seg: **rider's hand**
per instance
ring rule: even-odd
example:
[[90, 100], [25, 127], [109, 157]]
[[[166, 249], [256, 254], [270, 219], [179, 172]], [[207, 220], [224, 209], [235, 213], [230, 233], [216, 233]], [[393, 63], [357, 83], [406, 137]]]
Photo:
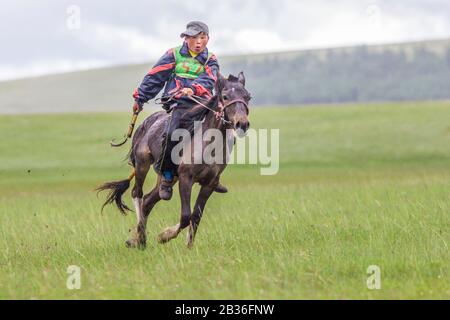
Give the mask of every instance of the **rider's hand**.
[[133, 106], [133, 111], [134, 113], [138, 113], [143, 110], [142, 106], [140, 106], [136, 101]]
[[194, 91], [190, 88], [184, 88], [181, 90], [181, 94], [184, 96], [190, 96], [194, 95]]

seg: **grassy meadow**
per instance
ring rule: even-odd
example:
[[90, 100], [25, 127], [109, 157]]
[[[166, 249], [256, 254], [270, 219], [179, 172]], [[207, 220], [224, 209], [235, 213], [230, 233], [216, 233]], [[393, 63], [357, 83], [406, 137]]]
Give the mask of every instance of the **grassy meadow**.
[[[177, 190], [171, 202], [158, 202], [149, 219], [147, 230], [148, 244], [146, 250], [127, 249], [124, 244], [136, 222], [134, 213], [122, 217], [114, 207], [107, 207], [102, 214], [100, 208], [105, 195], [97, 196], [93, 189], [102, 182], [126, 178], [131, 170], [123, 159], [130, 147], [110, 148], [110, 138], [120, 138], [127, 128], [130, 113], [110, 113], [11, 115], [0, 116], [0, 299], [325, 299], [450, 299], [449, 265], [450, 217], [450, 102], [409, 103], [328, 106], [254, 108], [249, 116], [253, 128], [280, 128], [280, 170], [275, 176], [262, 176], [258, 165], [229, 165], [221, 180], [230, 190], [228, 194], [214, 194], [207, 204], [193, 250], [186, 249], [184, 232], [166, 245], [159, 245], [154, 238], [165, 228], [178, 222], [180, 206]], [[81, 290], [69, 290], [66, 286], [68, 265], [81, 266]], [[366, 286], [369, 265], [379, 266], [381, 271], [381, 290], [371, 290]], [[147, 177], [146, 192], [153, 186], [155, 176], [153, 172]], [[132, 206], [129, 190], [124, 198]]]

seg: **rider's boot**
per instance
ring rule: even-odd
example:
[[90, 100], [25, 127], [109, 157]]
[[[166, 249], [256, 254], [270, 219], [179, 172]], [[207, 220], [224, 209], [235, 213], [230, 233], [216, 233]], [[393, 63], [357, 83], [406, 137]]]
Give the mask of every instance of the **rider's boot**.
[[162, 173], [162, 177], [161, 182], [159, 188], [159, 195], [162, 200], [170, 200], [172, 196], [172, 192], [173, 176], [172, 172], [169, 170], [167, 170]]

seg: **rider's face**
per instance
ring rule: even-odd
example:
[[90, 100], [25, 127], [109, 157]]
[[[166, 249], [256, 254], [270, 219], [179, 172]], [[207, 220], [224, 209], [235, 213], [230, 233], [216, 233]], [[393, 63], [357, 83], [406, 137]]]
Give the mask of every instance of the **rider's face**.
[[201, 53], [206, 47], [209, 40], [209, 36], [205, 33], [201, 33], [196, 36], [187, 36], [186, 35], [185, 40], [188, 46], [189, 50], [196, 53]]

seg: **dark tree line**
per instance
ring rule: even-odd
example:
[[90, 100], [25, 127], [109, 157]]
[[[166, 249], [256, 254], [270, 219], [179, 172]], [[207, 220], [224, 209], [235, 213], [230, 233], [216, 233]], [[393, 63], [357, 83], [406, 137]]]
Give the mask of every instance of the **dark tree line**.
[[248, 56], [232, 59], [222, 59], [221, 68], [224, 73], [235, 73], [244, 69], [248, 82], [248, 86], [254, 97], [255, 104], [297, 104], [354, 102], [420, 100], [450, 99], [450, 48], [448, 44], [443, 54], [439, 54], [425, 46], [417, 46], [400, 45], [401, 49], [395, 50], [386, 48], [376, 49], [364, 46], [346, 49], [333, 49], [318, 51], [301, 51], [294, 53]]

